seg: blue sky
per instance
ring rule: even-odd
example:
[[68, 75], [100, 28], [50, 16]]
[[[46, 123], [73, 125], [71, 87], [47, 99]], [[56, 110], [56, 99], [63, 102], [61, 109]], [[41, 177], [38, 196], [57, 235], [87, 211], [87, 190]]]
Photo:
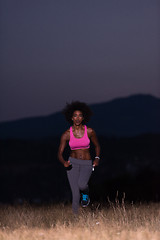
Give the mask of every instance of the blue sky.
[[160, 58], [160, 23], [159, 21], [160, 7], [157, 0], [107, 0], [80, 0], [82, 1], [74, 0], [18, 0], [14, 1], [10, 0], [1, 0], [0, 5], [0, 43], [1, 49], [0, 60], [1, 64], [0, 75], [0, 121], [8, 121], [26, 117], [46, 115], [62, 109], [66, 103], [75, 100], [85, 101], [89, 104], [93, 103], [104, 102], [116, 98], [130, 95], [138, 93], [151, 94], [160, 98], [160, 72], [159, 68]]

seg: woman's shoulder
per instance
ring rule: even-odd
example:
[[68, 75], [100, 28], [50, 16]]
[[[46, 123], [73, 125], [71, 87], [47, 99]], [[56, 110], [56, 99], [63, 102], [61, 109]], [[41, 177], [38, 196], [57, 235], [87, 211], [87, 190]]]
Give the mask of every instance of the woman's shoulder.
[[70, 128], [68, 129], [62, 134], [62, 138], [66, 139], [67, 141], [70, 137]]
[[94, 129], [90, 127], [87, 126], [87, 130], [88, 136], [92, 136], [93, 132], [94, 134]]

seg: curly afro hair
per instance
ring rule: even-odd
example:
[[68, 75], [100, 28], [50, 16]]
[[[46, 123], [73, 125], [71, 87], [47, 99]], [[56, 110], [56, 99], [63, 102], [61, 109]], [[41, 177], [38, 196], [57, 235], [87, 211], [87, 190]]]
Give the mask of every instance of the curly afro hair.
[[74, 101], [69, 104], [67, 103], [66, 107], [64, 108], [62, 112], [65, 116], [66, 120], [71, 124], [73, 123], [72, 120], [72, 118], [74, 111], [78, 110], [82, 112], [84, 119], [82, 123], [83, 124], [87, 123], [90, 119], [90, 118], [92, 115], [93, 114], [91, 110], [87, 104], [83, 102], [75, 101]]

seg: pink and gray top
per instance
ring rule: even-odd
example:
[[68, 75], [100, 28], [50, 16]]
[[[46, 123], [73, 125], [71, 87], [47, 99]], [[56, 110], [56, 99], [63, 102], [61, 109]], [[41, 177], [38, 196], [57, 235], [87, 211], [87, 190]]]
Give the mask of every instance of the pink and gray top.
[[73, 133], [72, 129], [72, 125], [70, 128], [70, 136], [69, 145], [72, 151], [73, 150], [82, 149], [86, 149], [90, 148], [90, 139], [88, 138], [87, 129], [86, 125], [84, 125], [85, 129], [84, 134], [82, 138], [76, 138]]

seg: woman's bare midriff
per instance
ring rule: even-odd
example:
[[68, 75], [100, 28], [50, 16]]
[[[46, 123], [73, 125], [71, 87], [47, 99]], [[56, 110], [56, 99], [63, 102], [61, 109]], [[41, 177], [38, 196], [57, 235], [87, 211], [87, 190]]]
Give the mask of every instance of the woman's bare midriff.
[[91, 158], [90, 154], [89, 149], [78, 149], [76, 150], [72, 150], [70, 154], [71, 157], [83, 160], [91, 160]]

